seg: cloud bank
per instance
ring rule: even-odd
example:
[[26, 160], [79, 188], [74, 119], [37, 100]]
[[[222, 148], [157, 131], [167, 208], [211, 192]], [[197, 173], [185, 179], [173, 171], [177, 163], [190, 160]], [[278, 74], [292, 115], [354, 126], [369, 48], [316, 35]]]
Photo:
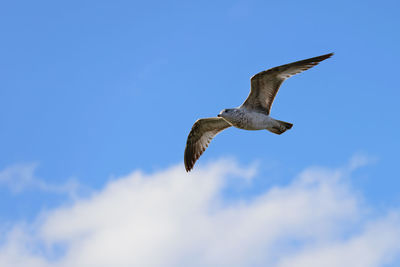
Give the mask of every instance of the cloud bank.
[[287, 267], [340, 266], [365, 267], [380, 266], [395, 261], [400, 251], [400, 217], [398, 211], [394, 210], [382, 215], [372, 215], [359, 193], [355, 192], [348, 183], [353, 167], [340, 169], [308, 168], [292, 180], [291, 184], [269, 188], [262, 193], [250, 198], [238, 197], [226, 199], [223, 192], [232, 179], [251, 179], [255, 172], [254, 167], [241, 167], [233, 161], [219, 161], [189, 174], [185, 173], [181, 165], [150, 174], [138, 171], [110, 182], [103, 189], [89, 197], [77, 200], [72, 205], [60, 207], [39, 216], [35, 223], [16, 225], [6, 233], [0, 249], [0, 267], [37, 266], [84, 267], [91, 266], [266, 266]]

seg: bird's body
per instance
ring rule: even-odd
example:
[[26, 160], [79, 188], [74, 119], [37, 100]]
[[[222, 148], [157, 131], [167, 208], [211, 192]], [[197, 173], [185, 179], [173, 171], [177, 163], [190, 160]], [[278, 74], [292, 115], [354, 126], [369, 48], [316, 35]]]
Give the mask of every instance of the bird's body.
[[290, 123], [274, 119], [269, 115], [272, 104], [281, 84], [288, 78], [294, 75], [310, 68], [333, 55], [333, 53], [324, 55], [283, 65], [263, 71], [255, 75], [251, 79], [251, 89], [249, 95], [242, 105], [236, 108], [226, 109], [222, 110], [217, 117], [200, 119], [196, 121], [191, 130], [188, 137], [184, 156], [184, 160], [186, 171], [190, 171], [193, 167], [196, 161], [205, 150], [212, 139], [221, 131], [232, 126], [240, 129], [249, 130], [261, 130], [265, 129], [276, 134], [281, 134], [294, 126]]
[[249, 130], [261, 130], [270, 128], [275, 126], [275, 120], [265, 113], [259, 111], [253, 110], [249, 110], [241, 107], [226, 110], [225, 114], [218, 115], [218, 117], [221, 117], [233, 126], [240, 129]]

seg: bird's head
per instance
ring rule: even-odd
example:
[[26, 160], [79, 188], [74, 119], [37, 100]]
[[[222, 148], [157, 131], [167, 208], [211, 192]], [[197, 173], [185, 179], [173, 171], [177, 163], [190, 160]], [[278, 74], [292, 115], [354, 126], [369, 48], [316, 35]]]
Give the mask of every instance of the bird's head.
[[219, 117], [226, 118], [231, 116], [233, 112], [233, 109], [225, 109], [221, 111], [217, 116]]

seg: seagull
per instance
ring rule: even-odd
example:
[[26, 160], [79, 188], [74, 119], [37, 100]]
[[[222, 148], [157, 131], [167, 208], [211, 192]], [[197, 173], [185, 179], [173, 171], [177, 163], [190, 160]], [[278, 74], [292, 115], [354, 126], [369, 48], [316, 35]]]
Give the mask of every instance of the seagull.
[[206, 149], [213, 138], [222, 131], [232, 126], [240, 129], [249, 130], [261, 130], [265, 129], [275, 134], [279, 135], [292, 128], [293, 124], [288, 122], [281, 121], [270, 117], [270, 110], [275, 97], [281, 85], [285, 80], [294, 75], [313, 67], [323, 60], [331, 57], [333, 53], [327, 54], [283, 65], [266, 70], [256, 74], [250, 79], [251, 83], [250, 93], [242, 105], [236, 108], [224, 109], [215, 117], [198, 119], [194, 124], [188, 136], [184, 156], [184, 162], [187, 173], [192, 170], [195, 163]]

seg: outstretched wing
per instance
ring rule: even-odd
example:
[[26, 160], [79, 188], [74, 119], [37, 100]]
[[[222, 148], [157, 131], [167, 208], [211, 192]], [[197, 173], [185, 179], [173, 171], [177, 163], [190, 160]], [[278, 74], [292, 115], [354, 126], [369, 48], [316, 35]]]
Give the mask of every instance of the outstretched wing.
[[250, 93], [248, 97], [242, 105], [244, 107], [248, 109], [252, 109], [261, 110], [269, 115], [272, 104], [281, 84], [288, 78], [303, 71], [307, 70], [318, 64], [320, 62], [332, 56], [333, 52], [329, 54], [323, 55], [316, 57], [299, 61], [276, 67], [261, 72], [255, 75], [251, 79], [251, 89]]
[[194, 124], [188, 136], [187, 142], [184, 155], [184, 160], [186, 171], [189, 172], [193, 167], [198, 158], [199, 158], [208, 146], [211, 140], [221, 131], [231, 126], [231, 125], [222, 118], [206, 118], [197, 120]]

